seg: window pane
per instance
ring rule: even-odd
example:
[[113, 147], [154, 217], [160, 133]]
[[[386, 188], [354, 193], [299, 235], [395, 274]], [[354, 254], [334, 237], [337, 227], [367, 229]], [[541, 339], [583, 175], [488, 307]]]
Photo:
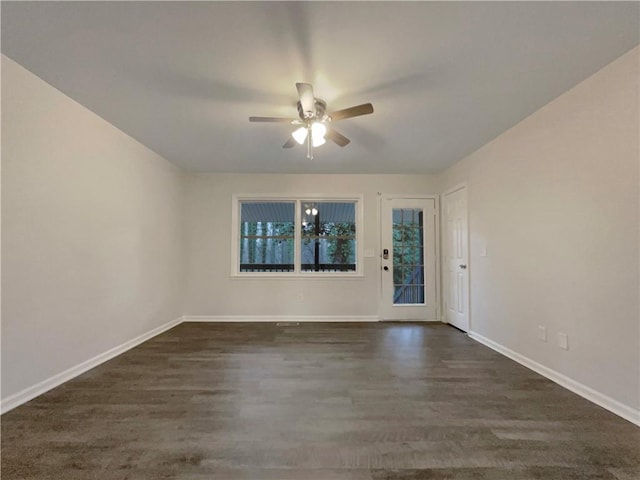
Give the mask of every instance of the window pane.
[[306, 201], [302, 200], [301, 208], [301, 271], [334, 272], [356, 272], [356, 235], [355, 202], [328, 202]]
[[[352, 272], [356, 270], [356, 249], [355, 240], [349, 240], [330, 238], [311, 238], [302, 240], [301, 263], [301, 271], [310, 272], [316, 271], [325, 272]], [[318, 262], [316, 264], [316, 258], [318, 258]]]
[[295, 202], [254, 202], [248, 201], [241, 203], [240, 216], [240, 272], [289, 272], [294, 271], [294, 240], [295, 218]]
[[394, 304], [421, 304], [425, 303], [424, 298], [424, 285], [395, 285], [394, 288]]

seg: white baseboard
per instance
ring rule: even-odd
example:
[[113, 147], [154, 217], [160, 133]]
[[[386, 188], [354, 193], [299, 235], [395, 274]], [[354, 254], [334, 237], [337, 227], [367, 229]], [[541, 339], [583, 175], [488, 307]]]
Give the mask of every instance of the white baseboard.
[[533, 360], [497, 343], [475, 332], [469, 331], [468, 336], [501, 354], [534, 371], [584, 398], [637, 425], [640, 426], [640, 410], [628, 406], [575, 380], [568, 377]]
[[300, 315], [302, 316], [292, 315], [204, 315], [187, 315], [183, 317], [183, 322], [297, 322], [301, 323], [306, 322], [379, 322], [378, 316], [346, 316], [342, 315], [330, 316]]
[[137, 337], [66, 370], [6, 398], [0, 402], [0, 413], [5, 413], [54, 388], [111, 359], [168, 330], [183, 322], [181, 317], [151, 330]]

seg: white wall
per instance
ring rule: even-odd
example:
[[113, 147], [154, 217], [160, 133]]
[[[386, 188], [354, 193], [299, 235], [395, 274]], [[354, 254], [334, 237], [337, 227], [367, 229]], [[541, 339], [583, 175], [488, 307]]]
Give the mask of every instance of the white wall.
[[[378, 193], [437, 194], [436, 177], [424, 175], [261, 175], [239, 174], [190, 174], [187, 180], [186, 220], [188, 260], [185, 315], [244, 316], [264, 316], [277, 315], [300, 316], [376, 316], [378, 312], [379, 272], [378, 258], [365, 258], [364, 277], [347, 279], [242, 279], [230, 277], [231, 227], [232, 194], [271, 194], [304, 196], [312, 194], [345, 195], [364, 195], [364, 249], [374, 249], [378, 255], [379, 232], [377, 224], [378, 206]], [[298, 293], [303, 293], [303, 302], [298, 300]]]
[[[640, 50], [636, 48], [566, 93], [442, 174], [442, 191], [462, 181], [468, 181], [470, 227], [471, 329], [481, 335], [634, 409], [640, 408], [639, 281], [639, 80], [638, 61]], [[569, 351], [559, 349], [556, 341], [558, 331], [569, 335]], [[548, 344], [536, 339], [537, 325], [546, 325], [549, 337]], [[488, 258], [478, 256], [484, 246], [488, 251]]]
[[4, 400], [110, 349], [181, 316], [184, 275], [182, 208], [184, 195], [181, 172], [165, 160], [3, 55], [2, 65], [2, 396]]

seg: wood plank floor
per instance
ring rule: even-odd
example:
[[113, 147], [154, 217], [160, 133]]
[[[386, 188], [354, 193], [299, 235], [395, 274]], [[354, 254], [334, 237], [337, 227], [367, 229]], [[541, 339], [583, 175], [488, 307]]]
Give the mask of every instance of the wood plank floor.
[[111, 480], [164, 479], [401, 480], [434, 479], [547, 480], [640, 479], [640, 429], [479, 344], [446, 325], [394, 324], [305, 324], [281, 327], [274, 324], [207, 324], [185, 323], [2, 416], [2, 479], [92, 479]]

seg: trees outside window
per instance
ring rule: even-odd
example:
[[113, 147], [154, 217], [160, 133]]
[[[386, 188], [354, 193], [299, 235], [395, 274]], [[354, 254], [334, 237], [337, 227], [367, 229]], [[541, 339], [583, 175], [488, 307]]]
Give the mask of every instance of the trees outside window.
[[[357, 218], [356, 211], [357, 201], [317, 200], [290, 200], [286, 201], [270, 200], [239, 200], [238, 239], [239, 273], [274, 272], [306, 273], [319, 272], [349, 272], [353, 273], [357, 271]], [[296, 244], [300, 250], [298, 258], [296, 255]], [[296, 223], [296, 209], [299, 213]]]

